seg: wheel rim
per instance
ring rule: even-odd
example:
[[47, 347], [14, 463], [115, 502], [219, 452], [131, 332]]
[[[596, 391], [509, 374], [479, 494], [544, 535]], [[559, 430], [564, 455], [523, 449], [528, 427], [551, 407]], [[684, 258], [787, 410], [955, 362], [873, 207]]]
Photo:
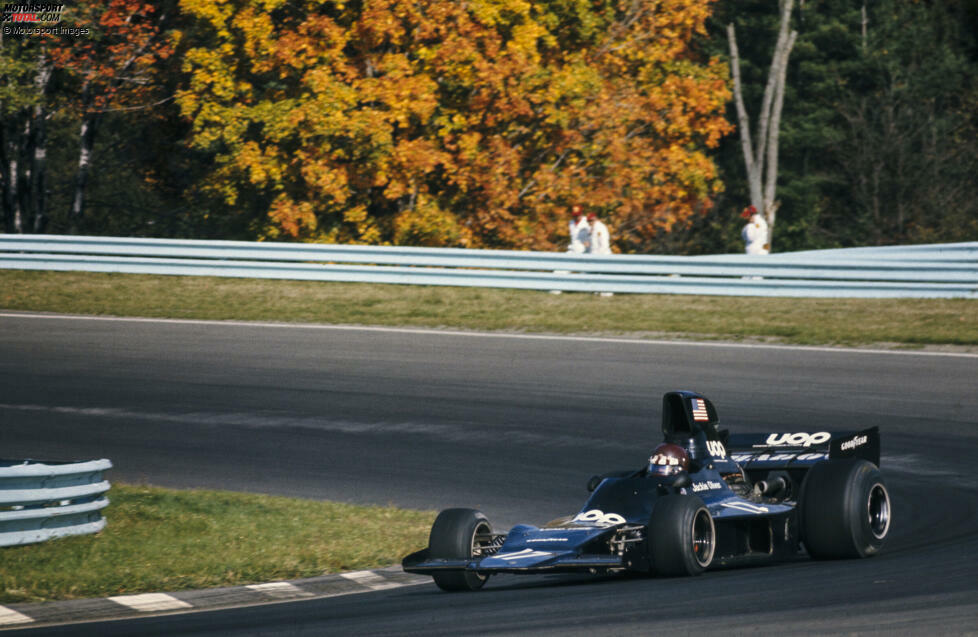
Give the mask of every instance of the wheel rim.
[[880, 483], [876, 483], [870, 491], [867, 505], [869, 525], [871, 531], [876, 539], [881, 540], [887, 535], [890, 523], [890, 500], [886, 488]]
[[[492, 547], [492, 530], [490, 526], [487, 522], [480, 522], [475, 526], [471, 540], [470, 557], [474, 558], [481, 557], [486, 549]], [[485, 580], [488, 576], [476, 572], [475, 575], [481, 580]]]
[[709, 513], [705, 508], [701, 508], [696, 512], [692, 526], [692, 541], [693, 555], [696, 561], [699, 566], [705, 568], [711, 563], [714, 551], [715, 531], [713, 521]]

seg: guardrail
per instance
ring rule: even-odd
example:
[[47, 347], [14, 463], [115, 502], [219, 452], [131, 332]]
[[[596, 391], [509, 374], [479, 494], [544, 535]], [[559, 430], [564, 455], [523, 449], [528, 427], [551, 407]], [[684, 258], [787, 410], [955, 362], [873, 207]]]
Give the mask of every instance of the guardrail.
[[41, 235], [0, 235], [0, 268], [15, 269], [108, 272], [433, 285], [467, 286], [593, 292], [805, 297], [916, 298], [978, 298], [978, 242], [905, 247], [815, 251], [758, 256], [744, 255], [716, 255], [692, 257], [645, 255], [599, 256], [521, 251], [221, 241], [211, 241]]
[[29, 460], [0, 460], [0, 547], [39, 542], [63, 536], [96, 533], [106, 525], [101, 511], [109, 502], [105, 494], [110, 488], [109, 482], [103, 479], [103, 472], [111, 468], [111, 462], [106, 459], [85, 462], [65, 463], [36, 462]]

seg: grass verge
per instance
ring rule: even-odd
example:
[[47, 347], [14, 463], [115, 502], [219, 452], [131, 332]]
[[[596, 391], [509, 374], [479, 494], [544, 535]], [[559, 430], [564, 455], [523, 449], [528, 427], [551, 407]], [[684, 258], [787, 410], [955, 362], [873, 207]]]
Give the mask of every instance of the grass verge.
[[109, 524], [97, 535], [71, 537], [30, 545], [0, 548], [0, 603], [43, 601], [248, 584], [398, 564], [402, 556], [425, 546], [434, 513], [227, 492], [194, 490], [180, 491], [151, 487], [114, 484], [109, 493], [111, 503], [104, 513]]
[[926, 299], [795, 299], [658, 295], [618, 295], [606, 298], [588, 294], [553, 295], [534, 291], [234, 279], [111, 274], [43, 272], [0, 270], [0, 309], [102, 315], [408, 326], [557, 333], [574, 333], [730, 340], [757, 339], [788, 343], [853, 345], [898, 344], [904, 346], [947, 345], [978, 346], [978, 301]]

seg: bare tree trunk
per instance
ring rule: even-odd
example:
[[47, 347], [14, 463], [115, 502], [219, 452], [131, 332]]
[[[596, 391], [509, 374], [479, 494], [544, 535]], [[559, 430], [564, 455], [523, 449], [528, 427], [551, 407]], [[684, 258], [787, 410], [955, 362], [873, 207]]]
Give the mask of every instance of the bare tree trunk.
[[733, 23], [729, 24], [727, 29], [731, 58], [731, 65], [734, 84], [734, 95], [743, 154], [752, 204], [758, 206], [762, 199], [761, 183], [755, 162], [748, 114], [744, 105], [740, 69], [739, 55]]
[[94, 99], [91, 86], [87, 81], [82, 89], [83, 99], [83, 114], [79, 137], [79, 153], [73, 198], [69, 214], [69, 222], [72, 233], [80, 230], [84, 212], [84, 201], [92, 159], [95, 136], [100, 114], [95, 111], [93, 107]]
[[84, 202], [89, 174], [91, 168], [95, 135], [99, 118], [97, 113], [88, 113], [83, 118], [80, 130], [80, 141], [79, 154], [73, 199], [69, 217], [72, 229], [76, 232], [80, 229], [84, 211]]
[[34, 152], [33, 143], [34, 137], [32, 129], [30, 116], [25, 114], [20, 148], [18, 150], [20, 156], [18, 161], [21, 171], [17, 179], [16, 195], [18, 199], [15, 211], [15, 225], [17, 233], [24, 233], [30, 224], [32, 206], [30, 200], [32, 176], [30, 158]]
[[39, 105], [36, 110], [34, 120], [35, 142], [32, 160], [32, 196], [34, 207], [34, 212], [32, 232], [36, 234], [44, 233], [47, 225], [46, 191], [46, 111]]
[[789, 29], [794, 0], [784, 0], [781, 5], [781, 15], [778, 36], [759, 115], [758, 135], [755, 142], [750, 134], [749, 116], [744, 105], [739, 56], [734, 25], [729, 23], [727, 30], [734, 87], [734, 95], [751, 203], [768, 221], [768, 238], [766, 243], [770, 245], [779, 204], [775, 199], [778, 164], [779, 130], [784, 97], [788, 60], [798, 33]]
[[[780, 204], [775, 202], [776, 185], [778, 173], [778, 158], [780, 122], [783, 104], [787, 69], [787, 61], [797, 37], [797, 32], [792, 31], [783, 46], [777, 52], [776, 59], [780, 58], [778, 62], [776, 87], [772, 110], [767, 149], [767, 157], [766, 164], [767, 170], [764, 195], [764, 213], [769, 227], [768, 246], [771, 247], [777, 211]], [[773, 64], [770, 73], [776, 72]]]
[[20, 198], [18, 190], [20, 175], [19, 157], [20, 153], [19, 145], [13, 139], [9, 139], [7, 157], [7, 204], [11, 231], [15, 233], [23, 233], [23, 222]]

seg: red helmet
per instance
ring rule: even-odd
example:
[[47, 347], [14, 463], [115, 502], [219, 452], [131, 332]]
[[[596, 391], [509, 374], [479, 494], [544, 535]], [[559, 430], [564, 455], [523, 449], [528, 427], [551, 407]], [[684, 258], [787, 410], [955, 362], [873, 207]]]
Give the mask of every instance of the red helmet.
[[655, 448], [649, 460], [648, 473], [656, 475], [669, 476], [677, 474], [683, 471], [688, 471], [689, 467], [689, 460], [687, 452], [681, 447], [677, 445], [668, 443], [664, 443]]

